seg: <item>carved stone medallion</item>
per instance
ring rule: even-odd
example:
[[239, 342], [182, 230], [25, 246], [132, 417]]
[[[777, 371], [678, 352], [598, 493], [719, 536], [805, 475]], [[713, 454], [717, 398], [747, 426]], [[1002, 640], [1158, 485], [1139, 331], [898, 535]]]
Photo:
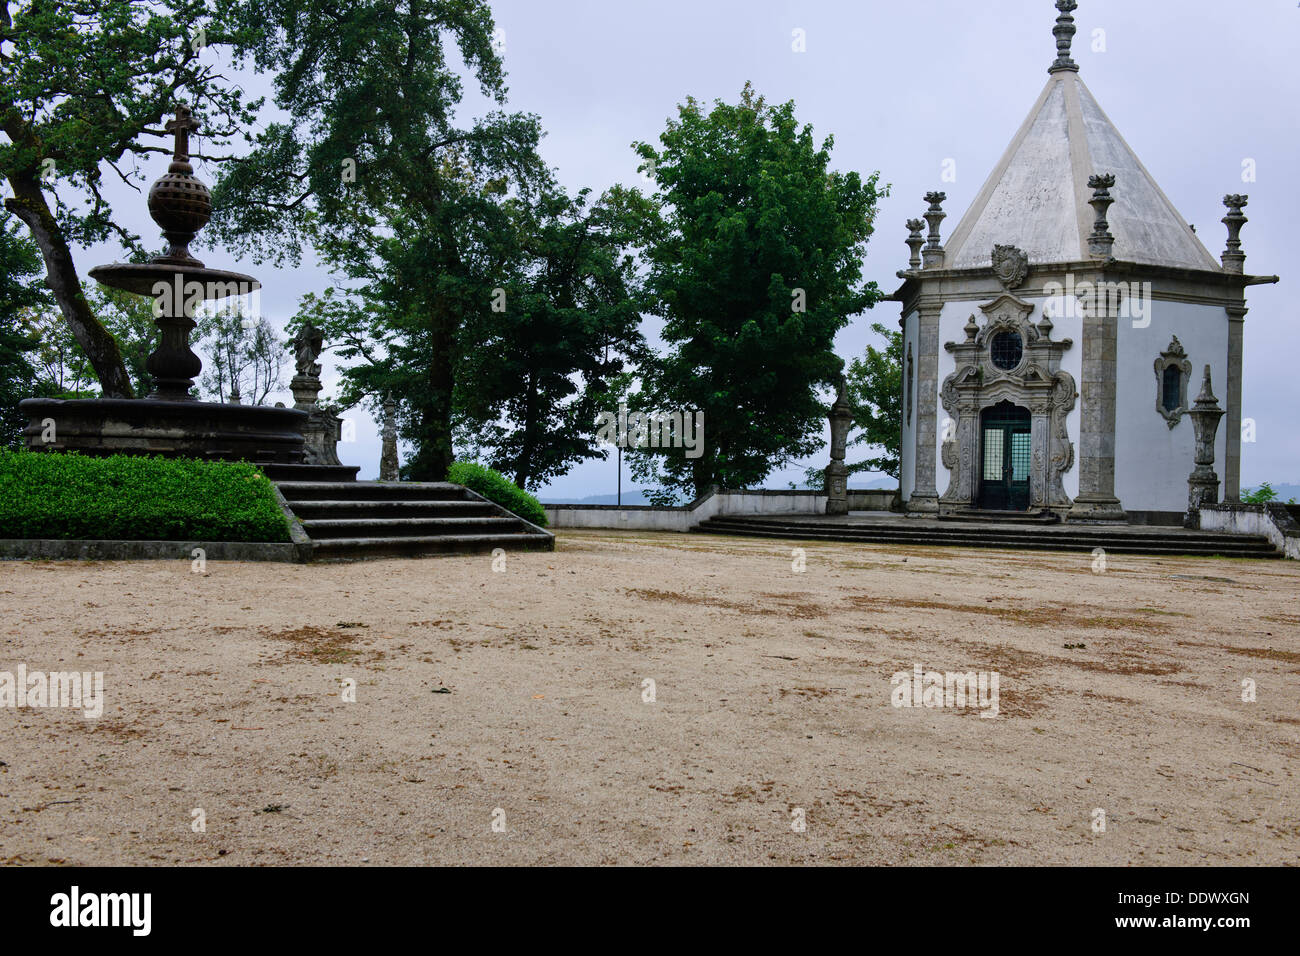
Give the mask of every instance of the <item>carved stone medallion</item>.
[[1028, 272], [1028, 258], [1026, 253], [1013, 245], [994, 244], [992, 255], [992, 268], [997, 278], [1008, 291], [1019, 287], [1024, 281]]

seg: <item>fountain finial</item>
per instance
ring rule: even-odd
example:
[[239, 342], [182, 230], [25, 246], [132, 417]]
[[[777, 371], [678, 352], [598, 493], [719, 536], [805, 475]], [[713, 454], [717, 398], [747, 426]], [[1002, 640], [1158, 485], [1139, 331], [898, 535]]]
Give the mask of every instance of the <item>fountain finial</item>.
[[169, 168], [169, 172], [194, 172], [189, 163], [189, 133], [198, 131], [200, 124], [192, 117], [192, 111], [185, 105], [177, 104], [175, 117], [165, 124], [165, 130], [174, 134], [174, 151], [173, 162]]
[[1073, 37], [1077, 31], [1072, 14], [1077, 8], [1077, 0], [1057, 0], [1055, 5], [1060, 14], [1052, 31], [1056, 38], [1057, 58], [1049, 68], [1049, 74], [1065, 71], [1078, 72], [1079, 66], [1070, 58], [1070, 50]]
[[190, 163], [189, 135], [200, 127], [187, 106], [177, 105], [175, 117], [166, 124], [165, 129], [174, 134], [174, 155], [167, 172], [149, 189], [148, 204], [151, 216], [161, 228], [170, 245], [167, 253], [155, 262], [202, 266], [189, 252], [188, 245], [211, 218], [212, 206], [210, 194], [207, 186], [195, 177]]

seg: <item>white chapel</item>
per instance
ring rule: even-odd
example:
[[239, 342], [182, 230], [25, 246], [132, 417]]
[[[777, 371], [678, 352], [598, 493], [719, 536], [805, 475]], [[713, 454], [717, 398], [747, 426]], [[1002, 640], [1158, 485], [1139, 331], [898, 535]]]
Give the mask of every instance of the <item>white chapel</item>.
[[[1069, 521], [1169, 524], [1181, 522], [1192, 494], [1236, 502], [1240, 491], [1242, 350], [1246, 287], [1278, 279], [1246, 275], [1240, 238], [1247, 196], [1226, 195], [1227, 248], [1216, 260], [1168, 199], [1087, 89], [1071, 56], [1076, 0], [1057, 0], [1056, 53], [1046, 85], [997, 165], [954, 230], [941, 242], [944, 193], [927, 193], [924, 217], [908, 221], [910, 260], [894, 299], [901, 304], [903, 378], [901, 496], [908, 512], [995, 516], [1024, 511]], [[1198, 462], [1194, 409], [1219, 425], [1201, 449], [1200, 490], [1188, 485]], [[1215, 488], [1205, 487], [1212, 467]]]

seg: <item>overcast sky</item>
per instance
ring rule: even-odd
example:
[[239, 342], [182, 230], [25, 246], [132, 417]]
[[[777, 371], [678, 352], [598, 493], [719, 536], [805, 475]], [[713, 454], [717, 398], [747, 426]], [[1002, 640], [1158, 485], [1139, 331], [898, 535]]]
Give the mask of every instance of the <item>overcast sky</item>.
[[[948, 195], [945, 241], [1030, 109], [1045, 82], [1055, 51], [1052, 0], [961, 0], [772, 2], [768, 0], [658, 0], [654, 3], [566, 0], [500, 0], [491, 4], [504, 35], [510, 109], [537, 112], [546, 131], [542, 154], [569, 189], [640, 183], [631, 142], [656, 139], [683, 98], [735, 100], [747, 79], [771, 102], [794, 99], [798, 118], [836, 139], [831, 162], [840, 170], [879, 171], [892, 194], [882, 202], [864, 273], [892, 293], [907, 259], [904, 220], [921, 214], [923, 192], [941, 187]], [[1086, 83], [1156, 180], [1216, 257], [1224, 249], [1223, 194], [1249, 193], [1243, 241], [1248, 273], [1282, 275], [1282, 284], [1248, 289], [1243, 415], [1257, 421], [1257, 442], [1243, 446], [1242, 483], [1300, 482], [1300, 433], [1293, 422], [1300, 396], [1293, 303], [1300, 279], [1291, 233], [1300, 221], [1300, 137], [1295, 116], [1300, 97], [1300, 12], [1294, 0], [1081, 0], [1073, 53]], [[284, 273], [244, 264], [266, 284], [261, 307], [280, 326], [291, 315], [300, 296], [330, 283], [319, 266]], [[541, 494], [576, 498], [615, 490], [614, 461], [579, 465]], [[897, 323], [898, 305], [886, 302], [856, 319], [837, 338], [837, 352], [846, 360], [864, 351], [873, 321]], [[361, 465], [363, 479], [377, 473], [379, 446], [373, 421], [357, 416], [357, 442], [339, 447], [344, 462]], [[802, 466], [769, 476], [767, 487], [781, 487], [802, 476]], [[940, 181], [945, 160], [955, 161], [956, 181]], [[1254, 160], [1256, 182], [1243, 182], [1243, 160]], [[105, 257], [78, 256], [81, 273]], [[806, 52], [793, 50], [796, 29], [804, 32]], [[233, 264], [218, 253], [205, 257], [212, 266]]]

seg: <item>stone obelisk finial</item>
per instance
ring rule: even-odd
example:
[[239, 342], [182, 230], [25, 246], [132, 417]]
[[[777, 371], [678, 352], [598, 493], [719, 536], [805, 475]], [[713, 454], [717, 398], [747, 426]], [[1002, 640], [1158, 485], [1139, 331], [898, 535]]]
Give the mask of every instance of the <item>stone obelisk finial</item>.
[[923, 267], [927, 269], [942, 266], [944, 259], [944, 250], [940, 240], [940, 224], [947, 215], [940, 206], [946, 199], [946, 192], [932, 191], [925, 194], [924, 199], [929, 205], [924, 217], [929, 226], [928, 239], [922, 251]]
[[837, 397], [829, 412], [831, 435], [831, 460], [825, 471], [825, 490], [827, 498], [826, 513], [830, 515], [848, 515], [847, 481], [849, 470], [845, 463], [848, 432], [852, 423], [852, 408], [847, 399], [847, 384], [842, 376], [838, 386]]
[[1229, 235], [1225, 251], [1220, 258], [1225, 272], [1240, 274], [1244, 272], [1245, 255], [1242, 251], [1242, 244], [1240, 238], [1241, 229], [1248, 220], [1241, 210], [1247, 205], [1248, 196], [1240, 194], [1230, 194], [1223, 197], [1223, 203], [1228, 209], [1227, 215], [1221, 220], [1227, 227]]
[[906, 243], [910, 251], [910, 256], [908, 266], [909, 270], [916, 270], [922, 267], [921, 249], [926, 240], [922, 235], [922, 230], [926, 225], [921, 219], [909, 219], [906, 223], [906, 227], [909, 231]]
[[1220, 419], [1225, 415], [1212, 391], [1210, 367], [1207, 363], [1204, 368], [1202, 389], [1189, 413], [1192, 420], [1195, 444], [1194, 460], [1195, 466], [1188, 479], [1189, 491], [1189, 506], [1184, 518], [1184, 527], [1199, 530], [1201, 506], [1218, 503], [1219, 478], [1213, 469], [1215, 458], [1215, 439]]
[[1056, 39], [1057, 58], [1049, 68], [1049, 74], [1065, 71], [1078, 72], [1079, 66], [1070, 58], [1070, 50], [1073, 37], [1077, 31], [1071, 14], [1078, 6], [1076, 0], [1057, 0], [1055, 5], [1060, 14], [1052, 31]]
[[1088, 240], [1090, 255], [1097, 258], [1108, 258], [1111, 254], [1115, 239], [1110, 230], [1107, 218], [1107, 209], [1115, 202], [1108, 189], [1115, 187], [1116, 179], [1114, 174], [1093, 174], [1088, 181], [1088, 187], [1093, 190], [1093, 197], [1089, 202], [1096, 214], [1094, 229]]

